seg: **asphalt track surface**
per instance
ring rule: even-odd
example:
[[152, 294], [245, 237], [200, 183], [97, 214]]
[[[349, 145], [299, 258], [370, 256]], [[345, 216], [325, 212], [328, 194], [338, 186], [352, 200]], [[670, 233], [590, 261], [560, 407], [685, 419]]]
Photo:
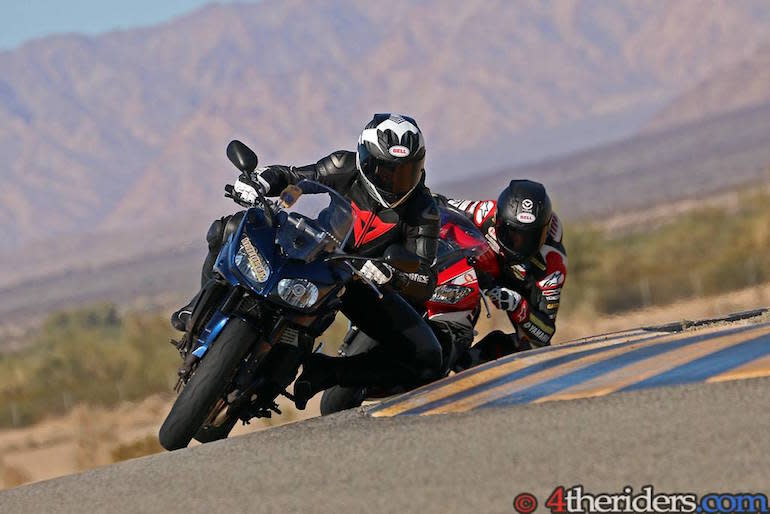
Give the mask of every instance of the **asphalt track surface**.
[[0, 512], [28, 513], [261, 512], [397, 513], [513, 512], [512, 499], [523, 490], [534, 493], [542, 503], [555, 486], [582, 484], [591, 492], [619, 492], [626, 484], [637, 488], [652, 483], [658, 492], [770, 492], [770, 378], [750, 379], [639, 390], [592, 398], [476, 409], [470, 412], [428, 416], [368, 417], [357, 411], [316, 419], [176, 452], [152, 456], [0, 493]]

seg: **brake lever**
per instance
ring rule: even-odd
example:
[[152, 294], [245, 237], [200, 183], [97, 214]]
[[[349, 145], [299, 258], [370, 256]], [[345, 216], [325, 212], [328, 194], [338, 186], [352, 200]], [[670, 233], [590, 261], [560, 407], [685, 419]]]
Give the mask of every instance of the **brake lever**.
[[254, 205], [253, 203], [242, 200], [241, 197], [234, 192], [234, 185], [228, 184], [224, 186], [225, 192], [224, 196], [233, 200], [237, 204], [243, 207], [253, 207]]
[[487, 319], [491, 318], [491, 311], [488, 305], [488, 303], [485, 295], [483, 291], [484, 290], [479, 289], [480, 297], [483, 304], [487, 313], [486, 316]]

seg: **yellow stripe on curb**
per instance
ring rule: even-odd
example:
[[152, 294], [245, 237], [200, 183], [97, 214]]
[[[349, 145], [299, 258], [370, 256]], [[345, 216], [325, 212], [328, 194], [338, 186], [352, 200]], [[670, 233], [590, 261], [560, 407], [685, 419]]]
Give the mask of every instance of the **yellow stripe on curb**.
[[[770, 326], [706, 340], [664, 353], [646, 358], [562, 391], [539, 399], [533, 403], [537, 403], [602, 396], [612, 393], [636, 383], [707, 355], [761, 336], [770, 334]], [[770, 358], [764, 358], [742, 367], [747, 369], [740, 373], [749, 374], [757, 373], [764, 369], [765, 375], [770, 375]], [[713, 377], [706, 381], [731, 380], [730, 375], [739, 373], [742, 368]], [[752, 366], [764, 360], [765, 364], [756, 368]]]
[[645, 332], [634, 338], [607, 339], [586, 344], [565, 345], [565, 347], [531, 356], [512, 360], [507, 363], [478, 372], [471, 372], [468, 377], [459, 379], [439, 388], [420, 393], [419, 389], [402, 401], [381, 409], [373, 408], [372, 417], [381, 417], [394, 416], [469, 389], [522, 369], [568, 355], [605, 346], [610, 347], [616, 344], [632, 341], [642, 341], [662, 335], [657, 332]]
[[761, 358], [745, 364], [739, 367], [715, 376], [708, 379], [707, 382], [711, 383], [732, 380], [738, 380], [770, 376], [770, 355]]
[[586, 367], [592, 364], [634, 351], [646, 346], [665, 344], [682, 338], [682, 334], [676, 334], [651, 342], [642, 340], [619, 348], [611, 348], [605, 351], [589, 355], [566, 363], [542, 370], [526, 376], [474, 394], [445, 405], [439, 406], [421, 413], [420, 415], [429, 415], [462, 412], [470, 410], [485, 404], [511, 395], [517, 392], [540, 383], [566, 375], [572, 372]]

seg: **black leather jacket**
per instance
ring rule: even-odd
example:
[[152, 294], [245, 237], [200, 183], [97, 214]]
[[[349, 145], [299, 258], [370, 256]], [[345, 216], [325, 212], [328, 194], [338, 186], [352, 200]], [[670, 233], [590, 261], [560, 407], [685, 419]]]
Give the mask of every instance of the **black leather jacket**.
[[273, 165], [261, 170], [260, 175], [270, 186], [267, 196], [277, 196], [288, 184], [295, 184], [303, 179], [313, 180], [332, 188], [350, 200], [357, 216], [354, 225], [354, 236], [349, 239], [347, 251], [358, 255], [376, 257], [381, 256], [390, 245], [401, 245], [421, 258], [421, 264], [418, 272], [409, 274], [397, 272], [391, 284], [403, 296], [414, 305], [421, 305], [431, 297], [437, 282], [437, 273], [434, 266], [437, 249], [437, 240], [440, 230], [438, 209], [429, 189], [424, 184], [424, 178], [407, 200], [394, 208], [384, 208], [366, 192], [360, 182], [355, 152], [337, 151], [321, 159], [315, 164], [300, 167]]

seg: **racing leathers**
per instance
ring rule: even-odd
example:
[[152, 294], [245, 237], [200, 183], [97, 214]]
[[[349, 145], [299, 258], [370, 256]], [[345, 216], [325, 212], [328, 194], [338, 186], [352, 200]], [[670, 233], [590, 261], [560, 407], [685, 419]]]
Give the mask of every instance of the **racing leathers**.
[[547, 236], [542, 247], [533, 257], [521, 264], [507, 262], [495, 235], [495, 218], [497, 209], [495, 200], [474, 201], [446, 199], [437, 195], [437, 200], [466, 215], [480, 230], [489, 244], [491, 251], [478, 256], [475, 266], [479, 272], [479, 282], [488, 297], [496, 307], [505, 311], [515, 330], [509, 334], [496, 330], [487, 335], [472, 348], [472, 355], [467, 357], [460, 367], [467, 367], [517, 351], [549, 345], [555, 331], [555, 323], [560, 301], [561, 292], [565, 282], [567, 261], [565, 248], [562, 243], [562, 228], [559, 218], [553, 214]]
[[[405, 200], [392, 208], [386, 208], [374, 200], [361, 184], [354, 151], [337, 151], [311, 165], [299, 167], [275, 165], [260, 169], [249, 176], [242, 176], [239, 181], [249, 182], [263, 189], [267, 196], [277, 196], [288, 185], [307, 179], [326, 185], [350, 200], [355, 214], [353, 233], [345, 249], [349, 253], [367, 257], [381, 257], [390, 245], [400, 245], [420, 258], [419, 269], [413, 273], [404, 273], [391, 269], [382, 269], [393, 277], [380, 287], [384, 297], [380, 300], [369, 286], [358, 280], [350, 282], [343, 297], [342, 311], [351, 322], [366, 332], [374, 334], [385, 344], [369, 353], [338, 359], [314, 353], [305, 365], [304, 377], [309, 372], [315, 382], [314, 389], [321, 390], [333, 385], [394, 387], [398, 385], [413, 386], [437, 378], [442, 362], [442, 351], [439, 342], [414, 306], [423, 305], [435, 288], [437, 276], [434, 266], [439, 228], [439, 216], [437, 206], [423, 180]], [[214, 262], [223, 243], [237, 226], [243, 214], [237, 213], [214, 222], [208, 234], [209, 252], [203, 271], [203, 280], [210, 278]], [[373, 270], [373, 277], [378, 276], [377, 270]]]

